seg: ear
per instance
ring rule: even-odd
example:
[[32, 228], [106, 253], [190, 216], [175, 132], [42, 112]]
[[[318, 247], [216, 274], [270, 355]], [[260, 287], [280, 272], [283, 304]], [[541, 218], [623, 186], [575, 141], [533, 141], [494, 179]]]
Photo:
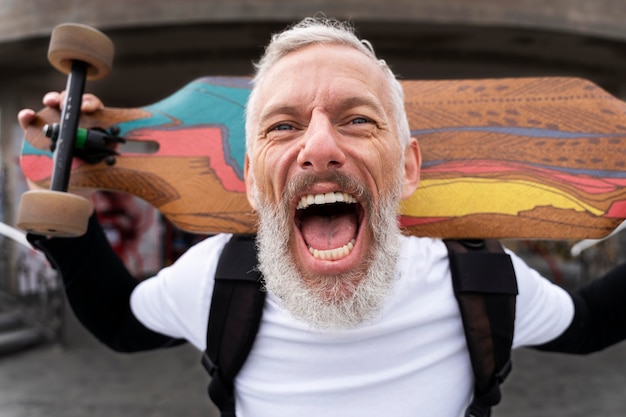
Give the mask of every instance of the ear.
[[254, 183], [254, 177], [251, 171], [250, 164], [250, 160], [247, 152], [245, 156], [244, 167], [244, 178], [246, 189], [246, 193], [248, 201], [252, 208], [256, 211], [257, 209], [256, 202], [253, 195]]
[[415, 138], [411, 138], [409, 143], [405, 149], [404, 176], [402, 199], [405, 199], [411, 196], [415, 191], [419, 185], [421, 166], [421, 154], [417, 140]]

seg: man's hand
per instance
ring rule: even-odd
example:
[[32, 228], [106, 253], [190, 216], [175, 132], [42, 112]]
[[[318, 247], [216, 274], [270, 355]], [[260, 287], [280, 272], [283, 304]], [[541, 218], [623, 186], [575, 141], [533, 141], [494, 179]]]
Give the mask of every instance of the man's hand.
[[[81, 109], [83, 113], [90, 113], [104, 108], [103, 102], [96, 96], [92, 94], [83, 94]], [[60, 110], [65, 100], [65, 92], [48, 92], [43, 97], [42, 102], [44, 106]], [[23, 109], [18, 112], [18, 122], [24, 131], [36, 120], [37, 116], [35, 111], [31, 109]], [[78, 194], [90, 199], [95, 190], [82, 189], [80, 190], [73, 190], [73, 193]], [[31, 181], [27, 179], [27, 184], [30, 189], [42, 189]]]
[[[102, 101], [96, 96], [92, 94], [83, 94], [81, 110], [85, 113], [91, 113], [97, 110], [104, 108]], [[45, 94], [42, 100], [43, 105], [47, 107], [55, 108], [60, 110], [63, 103], [64, 103], [65, 93], [63, 92], [50, 92]], [[31, 109], [23, 109], [18, 114], [18, 121], [22, 129], [26, 130], [29, 125], [36, 119], [36, 112]]]

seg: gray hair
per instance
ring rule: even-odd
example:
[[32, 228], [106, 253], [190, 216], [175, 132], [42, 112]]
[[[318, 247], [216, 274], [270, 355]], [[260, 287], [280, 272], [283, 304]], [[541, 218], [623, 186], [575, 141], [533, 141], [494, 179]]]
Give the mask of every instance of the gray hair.
[[366, 40], [362, 40], [358, 38], [353, 27], [346, 22], [325, 18], [314, 17], [305, 19], [284, 31], [273, 36], [262, 57], [255, 65], [256, 72], [252, 82], [253, 87], [248, 102], [246, 110], [246, 142], [248, 150], [252, 142], [252, 125], [254, 117], [258, 116], [257, 87], [261, 85], [269, 69], [286, 55], [310, 45], [317, 44], [333, 44], [351, 47], [361, 52], [379, 64], [384, 73], [390, 92], [391, 104], [399, 141], [404, 148], [408, 145], [410, 138], [410, 131], [404, 105], [404, 95], [402, 87], [385, 61], [377, 58], [371, 44]]

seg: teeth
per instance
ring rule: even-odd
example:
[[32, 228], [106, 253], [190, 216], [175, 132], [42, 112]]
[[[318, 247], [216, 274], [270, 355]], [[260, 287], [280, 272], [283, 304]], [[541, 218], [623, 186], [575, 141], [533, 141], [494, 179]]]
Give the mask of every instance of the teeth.
[[[355, 204], [357, 201], [354, 197], [349, 194], [342, 192], [330, 192], [323, 194], [310, 194], [302, 197], [297, 205], [297, 209], [300, 210], [305, 209], [312, 205], [317, 205], [330, 204], [340, 202], [351, 204]], [[349, 255], [355, 244], [355, 239], [352, 239], [351, 241], [341, 247], [327, 250], [321, 250], [310, 247], [308, 248], [310, 252], [315, 258], [325, 260], [339, 260]]]
[[356, 203], [356, 199], [350, 195], [346, 193], [340, 192], [330, 192], [328, 193], [303, 196], [299, 202], [297, 206], [297, 210], [304, 209], [314, 204], [316, 205], [329, 204], [339, 202], [352, 203]]
[[353, 238], [349, 243], [339, 248], [332, 249], [328, 250], [320, 250], [309, 247], [310, 253], [316, 258], [326, 260], [337, 260], [342, 258], [348, 255], [353, 248], [355, 243]]

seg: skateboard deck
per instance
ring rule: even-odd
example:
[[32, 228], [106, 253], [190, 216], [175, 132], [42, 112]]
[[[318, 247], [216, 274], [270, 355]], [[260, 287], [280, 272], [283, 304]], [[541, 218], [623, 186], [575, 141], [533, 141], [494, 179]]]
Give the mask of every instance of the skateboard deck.
[[[626, 218], [626, 104], [585, 79], [549, 77], [469, 80], [403, 81], [405, 103], [413, 136], [418, 139], [423, 159], [421, 181], [418, 190], [402, 203], [399, 214], [400, 223], [407, 234], [448, 238], [496, 238], [593, 239], [605, 237]], [[249, 79], [244, 77], [208, 77], [193, 81], [169, 97], [152, 105], [133, 109], [108, 108], [80, 118], [80, 126], [87, 128], [116, 129], [127, 141], [112, 165], [103, 161], [93, 164], [75, 158], [71, 168], [70, 188], [94, 188], [131, 193], [145, 200], [163, 213], [174, 225], [186, 231], [207, 234], [220, 232], [255, 233], [256, 217], [246, 200], [243, 170], [245, 148], [244, 129], [244, 108], [250, 90]], [[58, 112], [45, 108], [26, 134], [21, 157], [21, 167], [27, 178], [41, 187], [48, 187], [52, 170], [50, 140], [41, 132], [44, 125], [58, 121]]]

